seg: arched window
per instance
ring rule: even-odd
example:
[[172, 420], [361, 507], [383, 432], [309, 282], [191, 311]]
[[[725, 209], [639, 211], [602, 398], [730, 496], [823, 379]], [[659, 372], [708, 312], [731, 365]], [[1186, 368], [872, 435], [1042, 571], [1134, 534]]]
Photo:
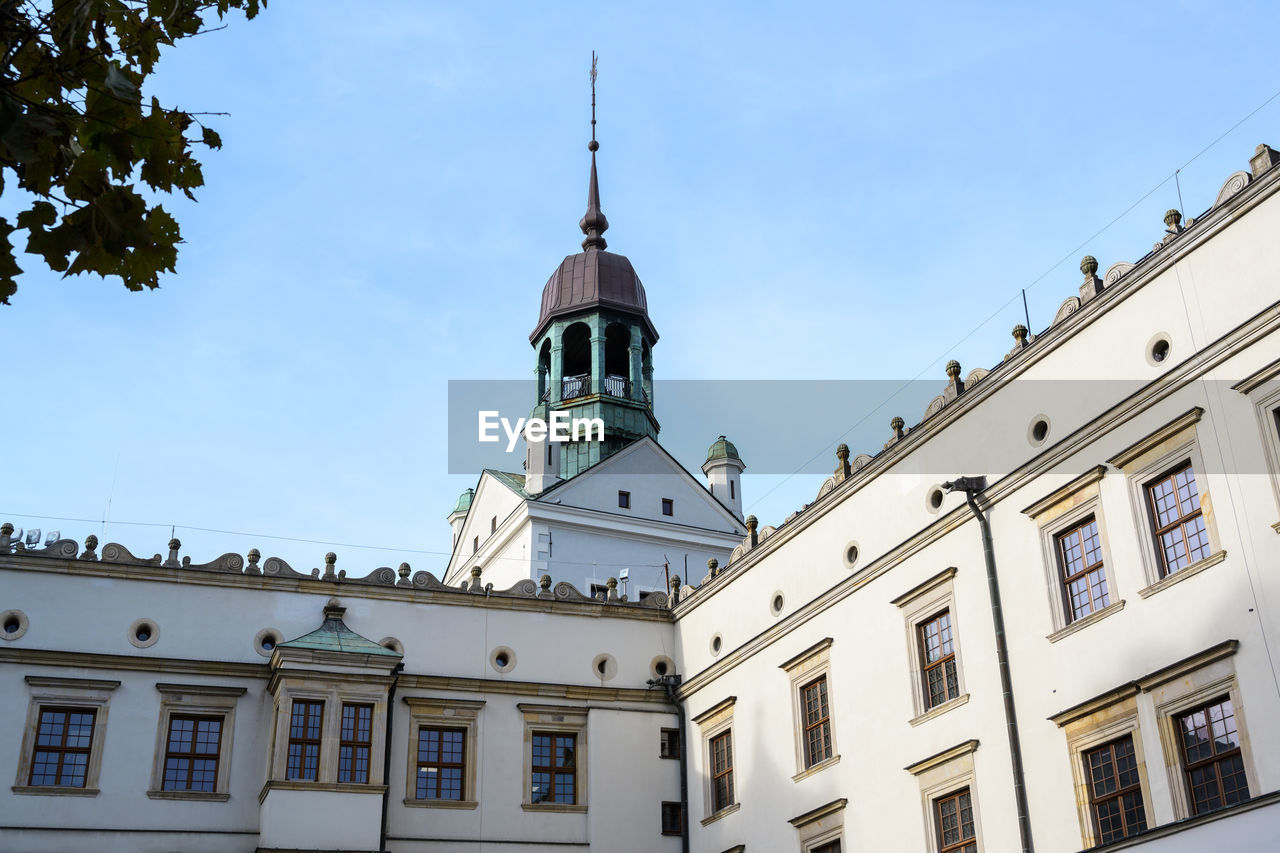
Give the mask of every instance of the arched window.
[[616, 397], [629, 397], [629, 360], [630, 330], [621, 323], [613, 323], [606, 328], [605, 343], [605, 393]]
[[563, 356], [563, 379], [562, 398], [567, 400], [591, 394], [591, 363], [590, 330], [585, 323], [574, 323], [567, 328], [562, 336]]

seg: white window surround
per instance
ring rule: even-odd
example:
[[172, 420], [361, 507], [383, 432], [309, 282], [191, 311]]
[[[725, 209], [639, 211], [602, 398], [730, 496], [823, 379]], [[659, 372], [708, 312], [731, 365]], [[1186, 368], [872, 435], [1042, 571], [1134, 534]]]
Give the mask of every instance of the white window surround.
[[[13, 792], [19, 794], [56, 795], [96, 797], [99, 792], [98, 785], [101, 769], [111, 693], [122, 684], [117, 680], [85, 679], [28, 675], [25, 679], [29, 692], [28, 712]], [[42, 707], [77, 707], [95, 710], [95, 717], [84, 787], [53, 785], [30, 786], [31, 766]]]
[[[151, 799], [173, 799], [226, 801], [229, 797], [229, 787], [233, 740], [235, 711], [238, 698], [247, 692], [246, 687], [190, 684], [157, 683], [156, 688], [161, 697], [159, 717], [150, 789], [146, 792]], [[174, 714], [198, 716], [220, 717], [222, 721], [219, 738], [218, 768], [214, 792], [192, 791], [172, 791], [163, 789], [166, 750], [171, 719]]]
[[[522, 702], [517, 704], [524, 723], [522, 748], [523, 756], [522, 792], [521, 807], [526, 811], [572, 813], [585, 813], [588, 809], [588, 707], [549, 705]], [[531, 793], [533, 733], [542, 732], [575, 734], [575, 804], [549, 802], [533, 803]]]
[[[1280, 511], [1280, 413], [1280, 358], [1231, 387], [1235, 390], [1246, 395], [1254, 410], [1260, 432], [1267, 472], [1277, 504]], [[1280, 534], [1280, 520], [1272, 527]]]
[[983, 851], [983, 838], [973, 757], [979, 745], [978, 739], [972, 739], [907, 766], [905, 770], [917, 778], [920, 788], [925, 821], [926, 845], [924, 849], [930, 853], [938, 853], [940, 847], [936, 815], [936, 801], [968, 787], [973, 815], [975, 840], [979, 853]]
[[[266, 787], [341, 790], [364, 792], [378, 792], [385, 784], [383, 777], [384, 763], [381, 759], [385, 748], [386, 722], [386, 691], [377, 687], [346, 682], [298, 686], [284, 685], [275, 701], [275, 724], [272, 735], [271, 768]], [[321, 732], [321, 747], [315, 780], [287, 780], [287, 762], [293, 700], [324, 702]], [[342, 705], [348, 703], [373, 705], [368, 782], [337, 782], [338, 772]]]
[[1156, 825], [1155, 812], [1144, 753], [1143, 734], [1139, 727], [1138, 687], [1136, 683], [1127, 685], [1049, 718], [1064, 730], [1073, 780], [1083, 848], [1089, 848], [1098, 844], [1092, 813], [1090, 779], [1084, 763], [1084, 753], [1130, 734], [1132, 739], [1147, 825], [1149, 829]]
[[[1147, 586], [1139, 591], [1139, 595], [1146, 598], [1221, 562], [1225, 555], [1221, 548], [1204, 464], [1196, 432], [1196, 425], [1205, 411], [1199, 407], [1194, 407], [1109, 459], [1109, 463], [1122, 470], [1126, 479], [1135, 529], [1139, 536], [1138, 550], [1141, 556]], [[1162, 577], [1147, 490], [1150, 483], [1184, 462], [1189, 462], [1195, 474], [1196, 484], [1210, 547], [1210, 555], [1176, 572]]]
[[[409, 707], [409, 747], [407, 761], [405, 805], [415, 807], [453, 809], [475, 809], [478, 805], [477, 770], [478, 746], [480, 734], [480, 713], [486, 701], [436, 697], [404, 696], [403, 700]], [[464, 729], [462, 800], [416, 799], [419, 730], [423, 727]]]
[[816, 808], [789, 820], [798, 832], [801, 853], [807, 853], [832, 842], [839, 841], [844, 849], [843, 829], [844, 823], [844, 811], [847, 805], [847, 798], [840, 798]]
[[[737, 696], [729, 696], [692, 718], [693, 723], [698, 726], [701, 740], [700, 758], [702, 762], [703, 800], [705, 816], [701, 820], [702, 825], [707, 825], [739, 810], [741, 806], [738, 781], [739, 769], [737, 742], [733, 729], [733, 714]], [[713, 810], [713, 791], [711, 741], [726, 732], [730, 733], [730, 742], [732, 750], [733, 790], [733, 802], [717, 811]]]
[[820, 678], [825, 678], [828, 708], [835, 708], [832, 680], [830, 674], [830, 650], [834, 639], [827, 637], [783, 663], [779, 668], [785, 671], [789, 679], [793, 713], [793, 726], [796, 766], [796, 773], [792, 778], [796, 782], [835, 764], [840, 761], [836, 738], [834, 713], [829, 713], [828, 724], [831, 735], [831, 756], [807, 766], [805, 762], [806, 716], [802, 690]]
[[[954, 578], [958, 571], [956, 567], [948, 567], [890, 602], [902, 610], [905, 624], [910, 678], [914, 715], [910, 722], [913, 727], [968, 702], [969, 696], [966, 686], [961, 648], [959, 623], [954, 594]], [[943, 612], [948, 611], [955, 657], [958, 686], [958, 696], [930, 708], [925, 708], [924, 693], [923, 664], [919, 625]]]
[[[1046, 638], [1055, 642], [1124, 608], [1125, 602], [1119, 595], [1105, 518], [1101, 507], [1100, 484], [1106, 473], [1106, 466], [1099, 465], [1022, 510], [1039, 528], [1052, 630]], [[1077, 619], [1070, 618], [1058, 541], [1060, 535], [1084, 523], [1091, 518], [1097, 523], [1110, 600], [1109, 605]]]

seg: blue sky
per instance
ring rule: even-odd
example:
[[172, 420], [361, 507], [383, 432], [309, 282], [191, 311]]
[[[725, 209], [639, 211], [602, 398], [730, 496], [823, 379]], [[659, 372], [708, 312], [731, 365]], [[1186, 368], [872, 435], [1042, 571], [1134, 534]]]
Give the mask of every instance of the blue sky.
[[[170, 200], [187, 244], [160, 291], [134, 295], [112, 280], [57, 278], [28, 255], [14, 307], [0, 309], [0, 357], [7, 388], [0, 518], [77, 537], [99, 532], [110, 500], [109, 538], [145, 555], [163, 550], [169, 530], [122, 523], [173, 524], [195, 562], [256, 547], [308, 570], [331, 548], [351, 574], [402, 561], [439, 573], [450, 543], [444, 516], [474, 477], [447, 474], [444, 410], [449, 379], [525, 379], [533, 373], [532, 331], [545, 278], [579, 243], [588, 167], [590, 51], [599, 51], [600, 178], [610, 249], [629, 255], [644, 283], [659, 332], [654, 368], [662, 379], [938, 379], [947, 359], [989, 368], [1008, 350], [1026, 286], [1035, 330], [1079, 284], [1078, 257], [1088, 252], [1107, 265], [1141, 257], [1161, 235], [1163, 211], [1180, 204], [1170, 180], [1094, 240], [1089, 238], [1275, 93], [1278, 84], [1254, 34], [1275, 28], [1274, 6], [1236, 3], [918, 4], [712, 4], [311, 3], [283, 3], [169, 52], [152, 90], [165, 104], [231, 113], [213, 121], [225, 148], [207, 155], [199, 203]], [[1241, 124], [1179, 174], [1188, 215], [1200, 214], [1260, 141], [1280, 145], [1280, 98]], [[821, 479], [750, 476], [744, 482], [747, 510], [774, 524], [812, 498]], [[735, 425], [706, 423], [705, 445]], [[796, 468], [824, 447], [795, 447]], [[19, 514], [95, 519], [94, 523], [23, 518]], [[848, 425], [831, 424], [832, 445]]]

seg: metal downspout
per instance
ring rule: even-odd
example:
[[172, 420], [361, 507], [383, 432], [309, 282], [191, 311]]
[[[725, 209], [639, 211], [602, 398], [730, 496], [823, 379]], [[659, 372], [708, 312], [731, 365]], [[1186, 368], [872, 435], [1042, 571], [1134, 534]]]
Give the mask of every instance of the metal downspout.
[[680, 770], [681, 836], [681, 853], [690, 853], [688, 802], [688, 756], [686, 732], [687, 726], [683, 709], [675, 690], [682, 680], [682, 676], [675, 674], [661, 677], [647, 682], [650, 687], [663, 686], [670, 703], [676, 708], [680, 746], [679, 766]]
[[400, 661], [392, 671], [392, 680], [389, 690], [386, 717], [386, 729], [384, 741], [384, 756], [383, 779], [385, 788], [382, 799], [379, 851], [385, 853], [388, 828], [389, 800], [390, 794], [389, 776], [392, 748], [392, 727], [395, 696], [399, 673], [404, 669], [404, 664]]

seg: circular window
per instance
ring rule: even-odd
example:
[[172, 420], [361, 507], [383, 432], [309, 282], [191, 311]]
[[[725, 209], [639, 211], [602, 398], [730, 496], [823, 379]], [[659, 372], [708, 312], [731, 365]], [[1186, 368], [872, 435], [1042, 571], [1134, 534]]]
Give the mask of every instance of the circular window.
[[1047, 416], [1043, 414], [1037, 414], [1032, 419], [1028, 427], [1027, 436], [1028, 442], [1033, 446], [1039, 446], [1043, 444], [1048, 437], [1051, 429], [1051, 425]]
[[136, 619], [129, 627], [127, 637], [131, 644], [139, 648], [147, 648], [153, 645], [158, 641], [159, 635], [158, 625], [151, 619]]
[[940, 485], [934, 485], [929, 488], [926, 497], [926, 507], [928, 511], [935, 514], [939, 512], [944, 502], [945, 494]]
[[271, 628], [264, 628], [255, 635], [253, 642], [253, 647], [256, 652], [264, 657], [270, 657], [274, 650], [283, 640], [282, 636], [278, 630]]
[[379, 641], [379, 645], [402, 655], [404, 654], [404, 649], [403, 645], [398, 639], [388, 636]]
[[675, 673], [675, 664], [670, 658], [664, 655], [654, 657], [650, 664], [650, 672], [652, 677], [658, 678]]
[[780, 591], [775, 591], [770, 601], [770, 607], [771, 613], [775, 616], [779, 615], [783, 610], [785, 603], [785, 599], [783, 593]]
[[21, 610], [11, 609], [0, 614], [0, 639], [8, 641], [17, 640], [25, 634], [29, 625], [28, 617]]
[[490, 664], [494, 670], [500, 673], [505, 673], [511, 671], [516, 666], [516, 655], [509, 647], [501, 646], [494, 649], [490, 656]]
[[855, 565], [859, 556], [859, 545], [855, 540], [846, 545], [843, 555], [844, 564], [847, 569], [852, 569]]
[[592, 668], [595, 676], [603, 681], [610, 680], [616, 676], [617, 672], [617, 664], [616, 660], [613, 656], [606, 653], [597, 655], [592, 662]]
[[1170, 336], [1166, 333], [1162, 332], [1157, 334], [1147, 343], [1146, 358], [1149, 364], [1153, 366], [1161, 366], [1167, 363], [1172, 353]]
[[722, 648], [722, 636], [718, 633], [712, 637], [710, 645], [711, 651], [713, 655], [719, 655]]

